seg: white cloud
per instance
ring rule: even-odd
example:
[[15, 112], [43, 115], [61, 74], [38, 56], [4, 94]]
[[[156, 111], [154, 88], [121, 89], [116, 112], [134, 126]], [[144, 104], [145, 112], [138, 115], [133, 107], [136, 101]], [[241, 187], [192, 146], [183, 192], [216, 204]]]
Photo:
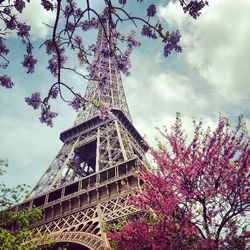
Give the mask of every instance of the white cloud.
[[25, 22], [30, 25], [31, 25], [31, 35], [32, 39], [36, 39], [45, 38], [48, 34], [50, 28], [45, 25], [44, 23], [51, 25], [55, 19], [55, 13], [48, 11], [45, 10], [41, 5], [40, 1], [36, 0], [32, 0], [34, 1], [30, 1], [30, 3], [27, 3], [26, 7], [21, 15], [19, 15], [19, 20]]
[[[250, 79], [249, 48], [246, 40], [250, 37], [250, 31], [248, 18], [249, 0], [210, 0], [210, 4], [199, 19], [195, 20], [184, 14], [178, 3], [169, 2], [166, 6], [159, 7], [161, 17], [166, 19], [171, 28], [175, 29], [180, 28], [183, 36], [181, 41], [186, 51], [179, 55], [175, 54], [163, 61], [159, 54], [162, 50], [162, 44], [157, 48], [157, 42], [153, 43], [152, 48], [144, 44], [135, 52], [132, 62], [133, 66], [131, 76], [127, 78], [123, 77], [124, 87], [135, 127], [142, 135], [146, 134], [150, 143], [154, 143], [154, 139], [158, 134], [156, 128], [165, 125], [170, 128], [174, 121], [176, 112], [181, 112], [183, 116], [183, 126], [189, 135], [193, 132], [192, 118], [203, 119], [206, 126], [216, 127], [219, 112], [227, 115], [234, 119], [241, 113], [249, 111], [249, 89], [246, 85], [246, 79]], [[30, 94], [24, 93], [15, 88], [16, 94], [1, 95], [0, 101], [6, 109], [5, 115], [1, 116], [0, 129], [2, 142], [0, 148], [2, 156], [10, 159], [10, 171], [8, 176], [9, 182], [26, 182], [33, 185], [41, 175], [55, 155], [60, 145], [58, 137], [59, 133], [72, 125], [75, 115], [63, 106], [56, 106], [54, 110], [60, 113], [53, 129], [46, 128], [37, 121], [38, 114], [32, 111], [30, 107], [21, 106], [24, 97]], [[39, 10], [33, 15], [33, 11], [40, 1], [32, 0], [35, 7], [23, 15], [32, 23], [36, 33], [34, 37], [38, 38], [40, 34], [46, 35], [47, 29], [40, 21], [52, 20], [52, 16], [48, 17], [46, 11], [38, 17]], [[85, 85], [70, 75], [66, 80], [74, 85]], [[44, 80], [44, 72], [38, 71], [37, 79]], [[40, 88], [48, 88], [45, 84], [39, 83]], [[36, 87], [31, 84], [29, 89]], [[22, 78], [18, 77], [21, 83]]]
[[164, 102], [167, 103], [171, 103], [175, 102], [179, 104], [185, 102], [189, 99], [189, 100], [194, 98], [194, 96], [191, 89], [189, 88], [188, 83], [189, 79], [187, 77], [173, 73], [165, 74], [167, 73], [162, 73], [158, 75], [151, 79], [153, 91], [155, 92], [154, 94]]
[[185, 22], [186, 22], [191, 19], [186, 15], [183, 15], [183, 11], [178, 1], [170, 1], [166, 6], [164, 5], [160, 5], [157, 12], [159, 17], [165, 20], [170, 27], [174, 27], [177, 28], [183, 26], [185, 20]]
[[205, 81], [205, 84], [210, 87], [214, 94], [233, 104], [239, 105], [244, 104], [247, 100], [249, 103], [250, 90], [249, 85], [250, 73], [249, 69], [250, 65], [250, 49], [249, 45], [250, 29], [250, 1], [246, 0], [233, 0], [229, 1], [225, 0], [209, 0], [210, 5], [204, 10], [202, 15], [196, 20], [191, 20], [191, 18], [184, 14], [178, 3], [169, 2], [166, 6], [159, 7], [159, 14], [169, 25], [170, 29], [178, 26], [182, 34], [182, 43], [185, 50], [184, 55], [189, 65], [196, 70]]
[[[138, 53], [133, 59], [135, 66], [132, 72], [132, 76], [128, 78], [124, 78], [124, 85], [130, 109], [135, 126], [142, 135], [146, 134], [147, 140], [152, 144], [156, 146], [155, 139], [159, 134], [155, 128], [157, 127], [162, 128], [165, 124], [169, 129], [174, 122], [177, 111], [183, 115], [183, 121], [184, 127], [189, 135], [191, 136], [193, 129], [192, 120], [194, 118], [198, 119], [203, 118], [205, 125], [214, 127], [216, 123], [219, 109], [215, 109], [217, 105], [216, 101], [211, 104], [209, 95], [207, 94], [202, 95], [197, 88], [197, 84], [195, 84], [193, 79], [176, 71], [170, 69], [163, 71], [158, 68], [160, 63], [159, 63], [157, 58], [153, 57], [150, 61], [145, 59], [146, 55]], [[143, 67], [141, 67], [139, 62], [143, 62]], [[145, 73], [150, 71], [150, 74]]]

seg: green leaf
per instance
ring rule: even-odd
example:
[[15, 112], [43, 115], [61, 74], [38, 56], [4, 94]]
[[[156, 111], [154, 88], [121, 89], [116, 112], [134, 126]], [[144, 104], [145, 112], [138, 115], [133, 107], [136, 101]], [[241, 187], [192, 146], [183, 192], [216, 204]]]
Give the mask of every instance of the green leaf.
[[97, 108], [102, 108], [103, 106], [103, 102], [100, 100], [99, 99], [97, 106], [99, 107]]

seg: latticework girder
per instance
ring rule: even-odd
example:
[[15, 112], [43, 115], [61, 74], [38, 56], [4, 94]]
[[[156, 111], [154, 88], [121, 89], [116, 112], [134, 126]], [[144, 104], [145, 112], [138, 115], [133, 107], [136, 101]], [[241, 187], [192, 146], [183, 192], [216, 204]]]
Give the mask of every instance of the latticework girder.
[[[54, 242], [70, 242], [82, 245], [88, 248], [101, 250], [109, 248], [109, 244], [102, 226], [107, 223], [138, 214], [139, 210], [128, 202], [130, 195], [129, 188], [140, 185], [139, 180], [132, 174], [137, 173], [136, 160], [144, 161], [147, 148], [144, 144], [142, 138], [132, 124], [119, 72], [110, 59], [100, 65], [96, 72], [97, 76], [105, 71], [109, 76], [106, 85], [101, 90], [98, 81], [89, 81], [86, 91], [85, 98], [89, 100], [101, 101], [111, 107], [113, 116], [102, 120], [99, 116], [99, 111], [92, 103], [87, 103], [85, 109], [80, 111], [73, 127], [61, 133], [60, 138], [63, 142], [62, 147], [32, 191], [30, 199], [17, 206], [17, 210], [32, 206], [40, 207], [43, 212], [43, 218], [31, 228], [35, 235], [47, 235], [48, 239]], [[109, 33], [107, 20], [104, 29], [100, 26], [97, 42], [98, 47], [106, 46], [105, 32]], [[43, 237], [33, 239], [38, 245], [43, 243]]]
[[[94, 80], [89, 82], [86, 89], [85, 96], [85, 100], [95, 100], [96, 102], [100, 100], [106, 105], [112, 108], [120, 110], [126, 115], [128, 119], [132, 122], [127, 103], [126, 98], [123, 87], [120, 73], [114, 63], [112, 63], [112, 58], [106, 59], [105, 57], [105, 62], [101, 63], [96, 70], [96, 78], [100, 77], [105, 71], [108, 76], [105, 86], [100, 86], [99, 82]], [[96, 47], [105, 49], [108, 44], [114, 43], [112, 36], [110, 36], [109, 21], [108, 19], [99, 29], [97, 40]], [[74, 125], [77, 125], [94, 116], [99, 114], [99, 110], [95, 106], [90, 103], [86, 103], [85, 107], [79, 113], [75, 121]], [[94, 57], [101, 57], [98, 54]], [[107, 41], [107, 37], [109, 37], [110, 41]]]
[[123, 125], [116, 117], [105, 122], [101, 121], [97, 116], [97, 118], [101, 124], [97, 127], [90, 127], [81, 134], [70, 140], [65, 142], [63, 146], [47, 170], [33, 190], [33, 195], [37, 196], [59, 186], [73, 181], [88, 175], [116, 165], [130, 159], [132, 159], [136, 156], [142, 159], [144, 154], [142, 145], [138, 145], [138, 143], [131, 133]]

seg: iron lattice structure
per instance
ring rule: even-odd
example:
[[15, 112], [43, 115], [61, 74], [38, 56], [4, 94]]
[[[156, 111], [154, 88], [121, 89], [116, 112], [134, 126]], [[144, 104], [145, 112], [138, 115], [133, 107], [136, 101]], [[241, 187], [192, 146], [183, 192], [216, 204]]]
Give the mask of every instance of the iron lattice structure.
[[[109, 223], [123, 217], [132, 216], [139, 213], [138, 209], [128, 203], [129, 194], [129, 187], [138, 186], [138, 179], [133, 175], [137, 172], [136, 160], [144, 161], [147, 148], [144, 144], [142, 138], [132, 124], [122, 84], [120, 73], [110, 60], [100, 64], [96, 74], [100, 74], [104, 71], [108, 72], [108, 82], [104, 89], [100, 90], [96, 81], [89, 81], [84, 98], [89, 99], [101, 100], [112, 107], [113, 116], [103, 120], [98, 115], [99, 110], [91, 104], [87, 104], [84, 110], [80, 111], [73, 127], [61, 133], [60, 138], [64, 144], [46, 171], [32, 191], [30, 199], [19, 205], [15, 208], [21, 209], [31, 206], [40, 207], [43, 211], [43, 219], [32, 227], [33, 232], [41, 234], [47, 234], [50, 240], [56, 242], [73, 242], [91, 249], [106, 249], [110, 247], [102, 228], [103, 223]], [[98, 32], [97, 47], [101, 48], [106, 45], [106, 38], [109, 31], [109, 24], [107, 20], [104, 29], [101, 25]], [[37, 244], [42, 244], [42, 238], [36, 238]]]

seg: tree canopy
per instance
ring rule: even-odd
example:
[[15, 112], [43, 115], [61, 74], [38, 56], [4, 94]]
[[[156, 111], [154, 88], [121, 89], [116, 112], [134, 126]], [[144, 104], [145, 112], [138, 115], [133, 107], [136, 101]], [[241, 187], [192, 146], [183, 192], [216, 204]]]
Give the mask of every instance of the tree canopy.
[[[28, 192], [28, 188], [25, 184], [23, 185], [19, 185], [13, 188], [7, 187], [3, 181], [0, 181], [0, 250], [7, 250], [5, 249], [14, 250], [22, 249], [25, 250], [38, 249], [40, 248], [31, 241], [25, 244], [23, 243], [28, 239], [30, 239], [34, 236], [32, 232], [28, 229], [31, 224], [39, 220], [41, 216], [41, 209], [31, 207], [27, 209], [23, 210], [16, 210], [12, 208], [17, 202], [21, 202], [27, 196]], [[7, 161], [0, 159], [0, 178], [6, 172], [6, 168], [8, 165]]]
[[117, 249], [162, 249], [166, 250], [183, 249], [224, 249], [248, 249], [250, 242], [250, 233], [247, 219], [250, 209], [250, 141], [243, 118], [241, 116], [235, 128], [231, 129], [228, 119], [220, 116], [217, 128], [213, 131], [209, 128], [204, 131], [201, 122], [194, 121], [194, 133], [190, 142], [185, 131], [182, 126], [181, 118], [178, 114], [176, 120], [170, 131], [161, 132], [163, 139], [159, 144], [157, 149], [150, 148], [150, 152], [153, 157], [155, 167], [151, 170], [141, 164], [141, 171], [137, 177], [143, 181], [143, 189], [136, 190], [132, 203], [142, 209], [147, 211], [149, 215], [144, 218], [131, 221], [126, 224], [117, 232], [115, 227], [108, 235], [114, 242]]

